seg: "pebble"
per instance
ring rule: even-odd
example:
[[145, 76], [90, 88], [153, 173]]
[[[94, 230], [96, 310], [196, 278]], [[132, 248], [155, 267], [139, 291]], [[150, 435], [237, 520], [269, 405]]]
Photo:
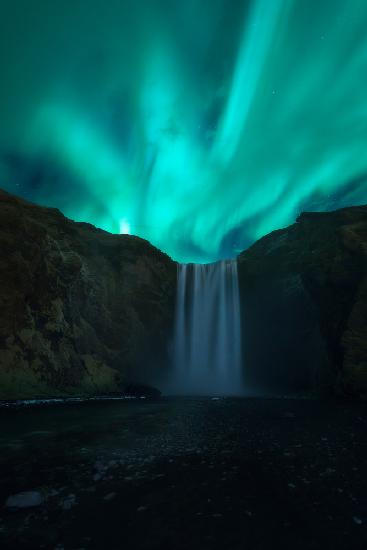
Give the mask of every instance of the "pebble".
[[76, 503], [76, 498], [74, 494], [70, 494], [67, 498], [62, 501], [61, 506], [63, 510], [70, 510]]
[[360, 517], [353, 516], [353, 520], [355, 524], [360, 525], [363, 523], [362, 519], [358, 518]]
[[113, 499], [114, 497], [115, 499], [116, 493], [114, 492], [112, 492], [103, 497], [105, 501], [109, 501]]

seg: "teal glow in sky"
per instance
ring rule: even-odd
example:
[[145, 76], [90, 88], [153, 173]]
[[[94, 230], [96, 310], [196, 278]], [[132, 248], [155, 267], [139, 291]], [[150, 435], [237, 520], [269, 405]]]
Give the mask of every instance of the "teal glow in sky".
[[58, 207], [66, 215], [78, 221], [86, 221], [114, 233], [129, 233], [143, 236], [177, 260], [204, 262], [232, 256], [266, 233], [293, 222], [301, 210], [325, 210], [367, 202], [367, 5], [365, 0], [59, 0], [2, 0], [0, 6], [0, 187], [41, 204]]

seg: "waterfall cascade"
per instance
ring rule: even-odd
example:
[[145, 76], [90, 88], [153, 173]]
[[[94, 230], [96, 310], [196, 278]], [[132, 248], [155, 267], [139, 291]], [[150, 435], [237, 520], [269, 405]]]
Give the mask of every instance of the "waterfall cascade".
[[174, 369], [171, 389], [172, 393], [183, 394], [218, 395], [237, 395], [242, 393], [240, 315], [239, 292], [236, 260], [225, 260], [210, 264], [178, 264], [178, 276], [174, 349]]

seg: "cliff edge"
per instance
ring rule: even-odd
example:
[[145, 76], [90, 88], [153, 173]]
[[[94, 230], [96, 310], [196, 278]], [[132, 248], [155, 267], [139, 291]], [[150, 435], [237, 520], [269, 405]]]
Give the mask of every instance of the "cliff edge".
[[271, 387], [292, 387], [301, 390], [305, 388], [318, 388], [324, 391], [355, 395], [367, 395], [367, 205], [322, 213], [302, 213], [295, 224], [287, 228], [275, 231], [261, 239], [238, 257], [244, 329], [243, 334], [245, 360], [248, 364], [250, 381], [260, 384], [267, 378]]
[[144, 240], [134, 236], [109, 234], [88, 224], [72, 222], [55, 209], [39, 207], [0, 190], [0, 399], [22, 398], [47, 395], [90, 394], [119, 391], [132, 382], [154, 382], [167, 361], [167, 344], [172, 328], [176, 279], [176, 265], [169, 257]]

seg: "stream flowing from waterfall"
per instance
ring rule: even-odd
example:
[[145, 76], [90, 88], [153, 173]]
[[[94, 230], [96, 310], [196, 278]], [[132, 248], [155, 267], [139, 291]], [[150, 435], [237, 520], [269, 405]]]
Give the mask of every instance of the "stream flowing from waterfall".
[[174, 367], [171, 393], [191, 395], [240, 395], [243, 391], [241, 355], [241, 328], [239, 290], [236, 260], [225, 260], [209, 264], [178, 264], [178, 277], [174, 345]]

